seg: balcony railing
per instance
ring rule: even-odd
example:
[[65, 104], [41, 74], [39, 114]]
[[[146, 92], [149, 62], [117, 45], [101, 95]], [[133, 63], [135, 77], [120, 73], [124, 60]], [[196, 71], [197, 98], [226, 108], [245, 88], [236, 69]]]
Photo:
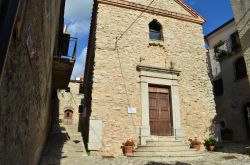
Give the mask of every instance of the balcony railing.
[[71, 37], [70, 38], [70, 34], [65, 33], [63, 34], [59, 37], [58, 44], [58, 48], [57, 57], [61, 58], [62, 59], [75, 60], [76, 56], [77, 44], [77, 38]]
[[77, 38], [70, 37], [70, 35], [65, 33], [64, 33], [59, 36], [57, 45], [58, 45], [56, 53], [53, 58], [53, 68], [53, 88], [60, 89], [67, 89], [73, 69], [75, 63], [77, 46]]
[[241, 50], [241, 46], [240, 42], [238, 38], [233, 40], [232, 38], [227, 39], [229, 40], [222, 41], [217, 44], [214, 48], [215, 58], [216, 59], [218, 60], [222, 58], [222, 57], [229, 56], [238, 51]]

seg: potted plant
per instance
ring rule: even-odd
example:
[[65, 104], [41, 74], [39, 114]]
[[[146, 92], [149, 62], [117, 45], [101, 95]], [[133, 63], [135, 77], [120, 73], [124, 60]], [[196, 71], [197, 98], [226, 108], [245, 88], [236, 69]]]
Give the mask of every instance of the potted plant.
[[200, 150], [201, 142], [197, 140], [197, 139], [196, 137], [193, 141], [193, 139], [189, 139], [190, 143], [190, 148], [193, 148], [197, 150], [198, 152]]
[[216, 139], [212, 137], [209, 138], [205, 140], [204, 141], [204, 145], [208, 151], [215, 151], [215, 146], [217, 143]]
[[131, 138], [128, 139], [124, 142], [122, 143], [122, 147], [124, 155], [129, 156], [133, 155], [133, 152], [135, 144], [134, 140]]
[[228, 54], [228, 53], [225, 46], [226, 46], [224, 41], [219, 41], [214, 47], [215, 59], [218, 60], [222, 57], [223, 57]]

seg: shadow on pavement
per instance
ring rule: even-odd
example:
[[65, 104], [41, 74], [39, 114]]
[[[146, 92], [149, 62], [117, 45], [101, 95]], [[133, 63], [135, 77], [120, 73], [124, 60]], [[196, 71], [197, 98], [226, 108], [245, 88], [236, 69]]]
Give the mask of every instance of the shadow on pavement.
[[[50, 133], [46, 144], [40, 161], [40, 165], [60, 165], [61, 160], [68, 157], [68, 156], [64, 154], [63, 149], [64, 143], [71, 139], [70, 138], [68, 134], [68, 133], [60, 131], [56, 132], [52, 132]], [[61, 131], [62, 130], [66, 128], [61, 128], [58, 124], [58, 128], [59, 126]]]
[[223, 143], [217, 147], [217, 148], [216, 152], [229, 153], [243, 154], [247, 154], [250, 155], [250, 142], [225, 142]]

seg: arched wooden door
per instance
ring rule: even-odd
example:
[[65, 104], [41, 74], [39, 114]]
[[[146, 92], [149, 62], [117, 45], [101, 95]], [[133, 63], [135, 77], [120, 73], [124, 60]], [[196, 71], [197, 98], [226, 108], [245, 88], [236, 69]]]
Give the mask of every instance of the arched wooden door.
[[73, 111], [69, 109], [67, 110], [65, 110], [64, 113], [64, 124], [69, 125], [73, 123]]

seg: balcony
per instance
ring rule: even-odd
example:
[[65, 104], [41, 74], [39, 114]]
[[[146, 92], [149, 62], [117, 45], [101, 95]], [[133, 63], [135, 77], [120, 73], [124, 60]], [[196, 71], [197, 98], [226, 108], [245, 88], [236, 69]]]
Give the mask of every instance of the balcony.
[[60, 36], [58, 39], [58, 46], [56, 55], [53, 58], [53, 75], [52, 79], [53, 79], [52, 83], [54, 88], [59, 89], [66, 89], [68, 86], [73, 69], [76, 57], [77, 42], [77, 38], [70, 37], [70, 34], [64, 33], [60, 35]]
[[214, 46], [214, 50], [215, 56], [214, 56], [216, 60], [220, 60], [227, 56], [230, 56], [238, 52], [239, 51], [241, 51], [241, 46], [240, 41], [237, 35], [237, 34], [233, 33], [235, 34], [232, 34], [230, 38], [224, 41], [221, 41]]

